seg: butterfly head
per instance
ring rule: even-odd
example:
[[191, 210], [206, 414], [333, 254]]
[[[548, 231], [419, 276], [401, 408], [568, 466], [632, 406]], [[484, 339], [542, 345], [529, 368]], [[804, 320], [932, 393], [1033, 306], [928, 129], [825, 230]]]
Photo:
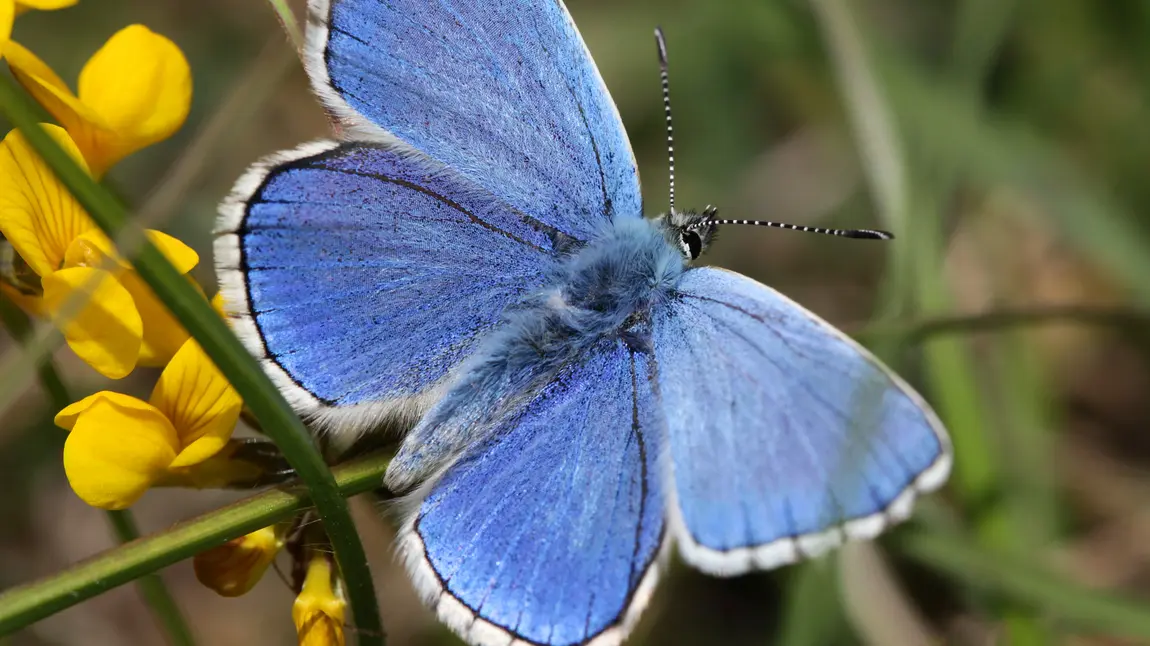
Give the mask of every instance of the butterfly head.
[[714, 238], [717, 222], [715, 218], [718, 209], [709, 206], [700, 212], [689, 210], [683, 211], [673, 210], [659, 217], [658, 221], [662, 228], [667, 242], [679, 250], [687, 262], [697, 259], [707, 248]]

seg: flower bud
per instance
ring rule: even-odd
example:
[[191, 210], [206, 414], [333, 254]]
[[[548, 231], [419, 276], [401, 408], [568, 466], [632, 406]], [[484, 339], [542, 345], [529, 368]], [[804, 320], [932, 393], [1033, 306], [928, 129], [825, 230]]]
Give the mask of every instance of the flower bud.
[[193, 560], [194, 570], [197, 578], [202, 584], [224, 597], [235, 597], [245, 594], [258, 582], [274, 559], [283, 543], [275, 527], [266, 527], [249, 534], [233, 539], [222, 545], [196, 555]]
[[293, 606], [292, 615], [297, 631], [300, 646], [345, 646], [344, 626], [346, 603], [334, 574], [330, 555], [319, 552], [311, 552], [306, 575], [302, 589]]

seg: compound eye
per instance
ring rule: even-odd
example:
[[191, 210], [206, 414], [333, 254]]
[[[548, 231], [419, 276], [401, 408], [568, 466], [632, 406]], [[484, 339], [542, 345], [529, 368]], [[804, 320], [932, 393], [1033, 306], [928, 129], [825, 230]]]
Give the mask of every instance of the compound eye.
[[702, 250], [702, 241], [699, 235], [694, 230], [685, 229], [680, 233], [681, 242], [681, 246], [691, 260], [698, 258]]

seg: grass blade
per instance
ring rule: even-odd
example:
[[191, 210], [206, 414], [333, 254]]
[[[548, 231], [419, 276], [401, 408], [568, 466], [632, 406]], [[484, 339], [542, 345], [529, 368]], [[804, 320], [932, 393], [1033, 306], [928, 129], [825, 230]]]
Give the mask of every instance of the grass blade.
[[920, 532], [906, 536], [901, 543], [902, 551], [917, 560], [973, 588], [1000, 593], [1086, 630], [1104, 632], [1111, 635], [1150, 639], [1150, 605], [1133, 601], [1108, 592], [1089, 589], [1044, 570], [1024, 554], [987, 551], [956, 538], [937, 533]]
[[291, 40], [297, 52], [302, 52], [304, 41], [303, 33], [293, 11], [290, 8], [285, 0], [268, 0], [273, 10], [281, 22], [285, 31]]

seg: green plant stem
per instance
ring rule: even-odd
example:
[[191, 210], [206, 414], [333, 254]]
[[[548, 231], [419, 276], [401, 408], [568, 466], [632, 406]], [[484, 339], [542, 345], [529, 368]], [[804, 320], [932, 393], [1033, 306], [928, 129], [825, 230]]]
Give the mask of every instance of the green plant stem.
[[884, 93], [870, 63], [866, 45], [848, 6], [843, 0], [808, 0], [817, 20], [845, 106], [869, 191], [884, 225], [901, 238], [907, 231], [908, 202], [907, 171], [903, 147]]
[[1018, 10], [1018, 0], [966, 0], [958, 5], [955, 21], [956, 26], [950, 63], [952, 76], [972, 98], [982, 97], [982, 87], [986, 80], [998, 54], [1006, 40], [1006, 35], [1013, 23], [1013, 18]]
[[285, 31], [291, 40], [297, 51], [302, 51], [304, 43], [304, 35], [293, 12], [285, 0], [268, 0], [273, 10], [280, 20]]
[[[330, 539], [345, 583], [349, 601], [363, 644], [384, 644], [383, 631], [368, 563], [345, 500], [341, 497], [331, 473], [312, 443], [308, 431], [255, 361], [203, 297], [144, 236], [137, 233], [138, 254], [129, 254], [139, 275], [196, 340], [238, 392], [260, 422], [266, 434], [274, 440], [308, 489]], [[29, 102], [11, 79], [0, 77], [0, 109], [24, 134], [27, 140], [98, 225], [112, 238], [117, 239], [122, 229], [132, 233], [127, 212], [118, 200], [90, 177], [35, 121]]]
[[[169, 590], [157, 575], [149, 575], [140, 579], [137, 583], [145, 603], [161, 625], [171, 643], [175, 646], [195, 646], [195, 641], [192, 632]], [[40, 381], [54, 410], [59, 410], [72, 403], [73, 398], [58, 373], [50, 357], [44, 357], [38, 369]], [[27, 315], [6, 298], [0, 298], [0, 314], [5, 326], [18, 342], [24, 343], [32, 334], [32, 327]], [[130, 511], [106, 511], [109, 523], [119, 543], [123, 544], [136, 539], [139, 535], [134, 518]]]
[[[0, 635], [5, 635], [87, 599], [235, 538], [288, 518], [312, 504], [307, 489], [299, 485], [272, 489], [179, 524], [162, 532], [145, 537], [107, 551], [49, 577], [0, 593]], [[349, 497], [379, 488], [390, 457], [379, 455], [366, 457], [334, 468], [339, 495]]]
[[1054, 305], [1023, 309], [1004, 309], [969, 315], [939, 315], [905, 323], [884, 323], [842, 326], [845, 332], [867, 341], [893, 337], [904, 343], [918, 343], [940, 335], [967, 334], [1008, 331], [1022, 327], [1053, 325], [1087, 325], [1115, 327], [1128, 332], [1142, 332], [1150, 326], [1150, 311], [1129, 307], [1113, 307], [1082, 305]]
[[[983, 434], [995, 436], [992, 458], [999, 502], [978, 514], [977, 527], [980, 542], [993, 549], [1016, 551], [1031, 545], [1047, 545], [1057, 541], [1057, 500], [1052, 482], [1045, 476], [1051, 455], [1049, 430], [1053, 422], [1043, 404], [1049, 397], [1040, 360], [1022, 334], [1016, 333], [1000, 335], [991, 340], [989, 362], [997, 362], [997, 369], [983, 376], [983, 395], [999, 413], [992, 418], [982, 416]], [[962, 98], [978, 116], [987, 111], [985, 87], [998, 52], [1014, 22], [1017, 0], [964, 0], [958, 4], [950, 70], [951, 80], [964, 93]], [[1001, 609], [1005, 641], [1019, 646], [1047, 644], [1054, 638], [1047, 624], [1030, 609], [1011, 602]], [[954, 194], [964, 180], [961, 173], [936, 163], [942, 170], [938, 175], [936, 195], [941, 202]]]
[[1005, 595], [1013, 600], [1035, 608], [1085, 630], [1100, 631], [1110, 635], [1150, 639], [1150, 612], [1146, 605], [1103, 591], [1090, 589], [1055, 575], [1034, 563], [1032, 557], [1014, 552], [992, 551], [977, 547], [959, 538], [935, 532], [919, 532], [907, 535], [900, 541], [901, 551], [931, 568], [972, 587]]
[[781, 624], [774, 643], [778, 646], [816, 646], [822, 644], [842, 643], [848, 630], [837, 588], [836, 571], [839, 566], [838, 558], [803, 563], [793, 568], [789, 574], [788, 589], [781, 612]]
[[[151, 610], [174, 646], [195, 646], [193, 634], [177, 604], [162, 580], [157, 573], [150, 573], [135, 581]], [[132, 514], [124, 510], [108, 510], [107, 516], [118, 541], [123, 545], [139, 538], [139, 531]]]

